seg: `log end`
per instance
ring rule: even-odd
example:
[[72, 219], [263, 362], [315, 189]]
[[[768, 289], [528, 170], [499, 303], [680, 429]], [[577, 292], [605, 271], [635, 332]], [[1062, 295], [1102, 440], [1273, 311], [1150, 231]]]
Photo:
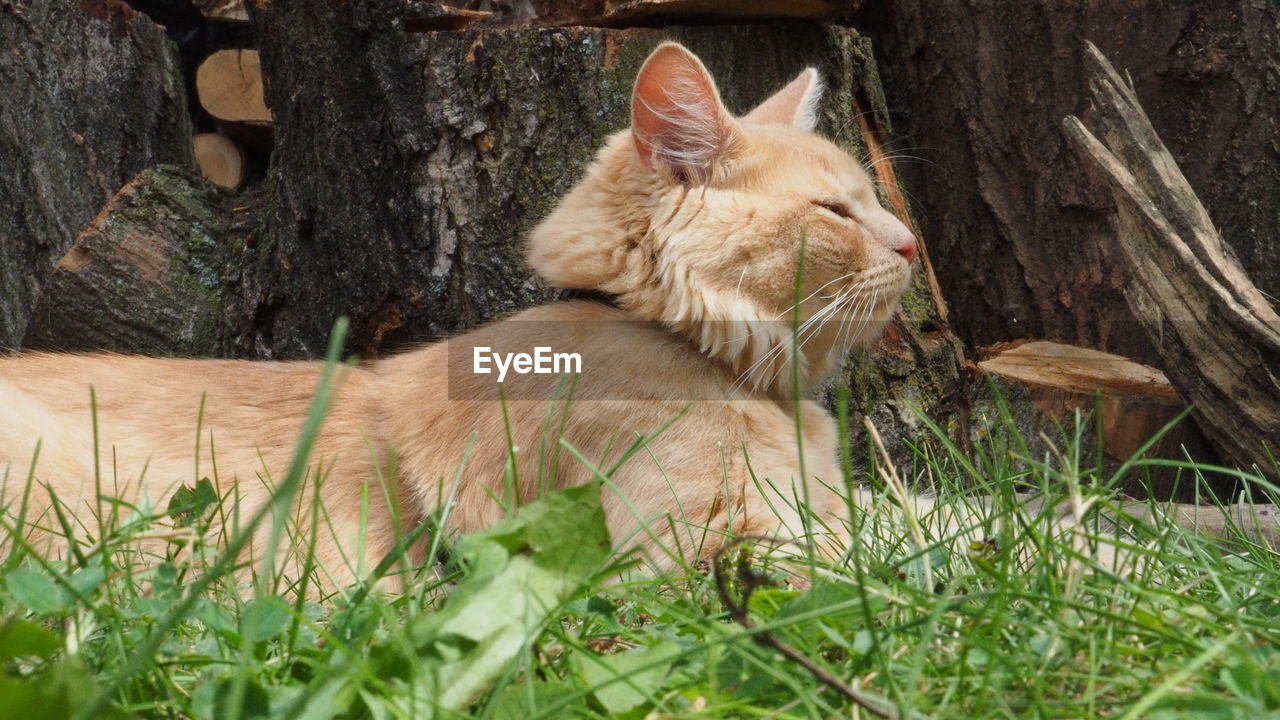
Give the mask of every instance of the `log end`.
[[199, 66], [196, 77], [196, 90], [201, 105], [213, 117], [226, 123], [242, 123], [269, 126], [272, 121], [272, 115], [266, 104], [259, 55], [256, 50], [242, 49], [225, 49], [212, 53]]
[[205, 178], [220, 186], [234, 189], [240, 187], [245, 179], [246, 160], [244, 152], [236, 142], [219, 133], [202, 133], [193, 137], [192, 142], [197, 165]]

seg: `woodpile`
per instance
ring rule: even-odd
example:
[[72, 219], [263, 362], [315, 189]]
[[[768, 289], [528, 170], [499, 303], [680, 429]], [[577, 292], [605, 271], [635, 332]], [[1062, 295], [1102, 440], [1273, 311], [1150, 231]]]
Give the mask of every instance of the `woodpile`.
[[191, 164], [192, 124], [184, 94], [180, 56], [163, 29], [122, 2], [37, 2], [0, 5], [0, 132], [0, 305], [0, 351], [19, 348], [35, 300], [60, 256], [116, 192], [141, 171], [158, 163]]

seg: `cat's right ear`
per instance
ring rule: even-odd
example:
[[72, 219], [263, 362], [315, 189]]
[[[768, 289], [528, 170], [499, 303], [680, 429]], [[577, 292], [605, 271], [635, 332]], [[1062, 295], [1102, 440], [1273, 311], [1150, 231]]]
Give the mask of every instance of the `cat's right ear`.
[[733, 119], [721, 102], [714, 81], [699, 59], [681, 45], [665, 42], [651, 54], [638, 73], [632, 96], [632, 132], [638, 156], [650, 170], [666, 174], [682, 184], [698, 184], [709, 179], [717, 161], [731, 146], [736, 129]]
[[744, 120], [764, 124], [779, 124], [798, 128], [807, 131], [813, 131], [817, 123], [816, 111], [823, 93], [823, 85], [815, 68], [807, 68], [785, 87], [744, 116]]

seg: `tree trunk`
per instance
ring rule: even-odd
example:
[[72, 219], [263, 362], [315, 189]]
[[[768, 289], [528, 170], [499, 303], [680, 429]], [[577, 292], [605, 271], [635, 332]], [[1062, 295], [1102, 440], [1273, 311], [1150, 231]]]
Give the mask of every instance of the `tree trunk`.
[[1252, 0], [1157, 3], [1134, 0], [937, 2], [933, 0], [899, 0], [867, 4], [867, 20], [878, 43], [890, 106], [902, 112], [897, 130], [908, 138], [904, 152], [924, 159], [907, 177], [922, 218], [957, 331], [975, 347], [1030, 336], [1107, 350], [1150, 363], [1160, 360], [1122, 298], [1128, 285], [1109, 221], [1112, 211], [1110, 194], [1090, 183], [1058, 130], [1062, 116], [1083, 112], [1087, 103], [1081, 40], [1092, 40], [1132, 81], [1151, 121], [1256, 285], [1274, 298], [1280, 294], [1280, 146], [1274, 123], [1280, 115], [1280, 5]]
[[191, 164], [191, 132], [176, 51], [162, 29], [120, 0], [82, 0], [78, 3], [14, 1], [0, 4], [0, 84], [4, 95], [0, 110], [0, 348], [18, 347], [39, 288], [59, 257], [111, 196], [142, 169], [160, 162]]

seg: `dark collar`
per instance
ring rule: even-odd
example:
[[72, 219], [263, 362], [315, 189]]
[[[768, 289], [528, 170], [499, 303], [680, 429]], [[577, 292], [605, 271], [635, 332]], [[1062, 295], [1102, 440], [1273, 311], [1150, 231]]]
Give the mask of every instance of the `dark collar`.
[[560, 301], [577, 300], [584, 300], [601, 303], [615, 308], [619, 307], [617, 295], [593, 289], [562, 289], [556, 298]]

